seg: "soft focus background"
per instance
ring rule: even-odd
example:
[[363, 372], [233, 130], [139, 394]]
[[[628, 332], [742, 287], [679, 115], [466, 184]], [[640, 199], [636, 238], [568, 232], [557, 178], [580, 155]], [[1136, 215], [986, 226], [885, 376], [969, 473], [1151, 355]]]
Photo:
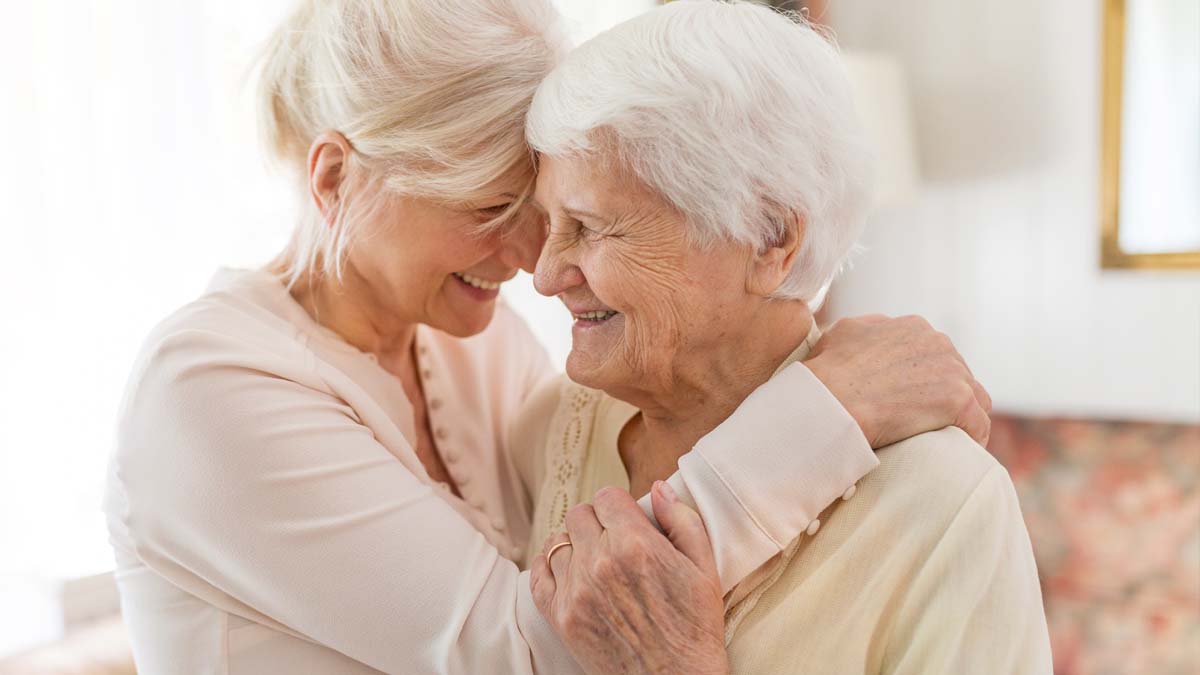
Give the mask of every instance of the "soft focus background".
[[[1101, 269], [1100, 260], [1103, 19], [1107, 0], [911, 0], [830, 0], [809, 3], [812, 17], [833, 29], [843, 47], [881, 156], [881, 196], [854, 267], [834, 285], [822, 319], [871, 312], [921, 314], [951, 336], [996, 400], [996, 422], [990, 449], [1006, 464], [1017, 484], [1039, 561], [1059, 674], [1200, 673], [1200, 270]], [[0, 167], [0, 198], [6, 255], [0, 278], [0, 543], [0, 672], [129, 672], [110, 577], [111, 555], [98, 505], [121, 387], [142, 337], [158, 319], [201, 292], [215, 267], [259, 265], [280, 247], [290, 227], [291, 194], [266, 168], [257, 146], [249, 67], [257, 47], [292, 4], [289, 0], [44, 0], [6, 4], [0, 28], [0, 124], [9, 158]], [[1200, 138], [1163, 133], [1174, 119], [1200, 118], [1200, 78], [1187, 75], [1200, 55], [1200, 8], [1196, 0], [1127, 0], [1131, 7], [1126, 107], [1138, 112], [1125, 137], [1125, 156], [1150, 169], [1126, 180], [1121, 243], [1129, 250], [1200, 250]], [[569, 348], [569, 320], [557, 302], [538, 297], [524, 276], [504, 290], [560, 364]], [[654, 5], [653, 0], [557, 0], [579, 39]], [[1159, 65], [1180, 64], [1181, 80]]]

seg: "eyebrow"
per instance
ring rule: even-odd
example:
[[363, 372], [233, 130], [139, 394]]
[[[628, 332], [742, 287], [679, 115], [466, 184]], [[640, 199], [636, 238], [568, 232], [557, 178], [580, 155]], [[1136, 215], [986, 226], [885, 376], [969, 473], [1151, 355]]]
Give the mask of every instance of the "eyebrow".
[[605, 221], [605, 218], [595, 213], [585, 210], [572, 207], [563, 207], [562, 211], [567, 214], [577, 218], [581, 216], [600, 221]]

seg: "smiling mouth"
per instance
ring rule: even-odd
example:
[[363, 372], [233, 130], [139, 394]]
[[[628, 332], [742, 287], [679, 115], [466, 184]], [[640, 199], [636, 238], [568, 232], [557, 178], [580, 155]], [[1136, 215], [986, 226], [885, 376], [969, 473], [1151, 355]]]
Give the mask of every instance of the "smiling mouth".
[[572, 314], [576, 321], [592, 324], [598, 324], [606, 321], [620, 313], [608, 309], [607, 311], [594, 311], [577, 314]]
[[500, 288], [502, 282], [490, 281], [464, 273], [459, 272], [455, 272], [451, 274], [472, 287], [484, 290], [495, 290]]

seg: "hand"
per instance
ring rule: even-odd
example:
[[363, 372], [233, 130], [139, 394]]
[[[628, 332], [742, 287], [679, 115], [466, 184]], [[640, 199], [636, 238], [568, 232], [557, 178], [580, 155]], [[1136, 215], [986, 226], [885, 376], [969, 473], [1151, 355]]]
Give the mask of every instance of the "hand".
[[961, 428], [979, 443], [986, 446], [990, 432], [991, 397], [978, 382], [947, 336], [935, 330], [922, 318], [915, 316], [895, 318], [874, 315], [838, 320], [822, 337], [804, 363], [822, 381], [858, 423], [872, 448], [880, 448], [921, 433], [953, 425]]
[[[728, 667], [724, 644], [723, 599], [709, 540], [700, 515], [678, 500], [668, 484], [657, 481], [651, 491], [654, 514], [668, 536], [660, 535], [626, 491], [607, 487], [596, 494], [594, 503], [572, 507], [566, 518], [567, 533], [550, 538], [531, 566], [531, 586], [534, 602], [587, 673], [675, 673], [727, 675]], [[556, 544], [566, 541], [572, 544], [557, 549], [548, 565], [545, 554]]]

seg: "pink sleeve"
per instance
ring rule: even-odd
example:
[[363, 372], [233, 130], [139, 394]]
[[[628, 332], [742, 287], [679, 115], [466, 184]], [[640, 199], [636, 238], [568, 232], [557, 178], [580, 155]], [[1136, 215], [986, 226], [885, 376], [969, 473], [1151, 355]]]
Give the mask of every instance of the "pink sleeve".
[[227, 611], [327, 647], [378, 670], [397, 673], [572, 673], [578, 668], [531, 601], [528, 575], [502, 556], [474, 527], [383, 447], [346, 404], [325, 391], [303, 357], [254, 351], [212, 332], [192, 331], [163, 340], [126, 400], [115, 468], [123, 499], [120, 518], [141, 561], [176, 586]]
[[[793, 364], [753, 392], [726, 421], [700, 440], [691, 451], [679, 460], [679, 470], [667, 480], [684, 501], [695, 507], [705, 521], [713, 546], [723, 591], [727, 591], [805, 531], [818, 515], [879, 463], [856, 422], [827, 389], [803, 364]], [[654, 521], [648, 495], [639, 499], [639, 504]]]

